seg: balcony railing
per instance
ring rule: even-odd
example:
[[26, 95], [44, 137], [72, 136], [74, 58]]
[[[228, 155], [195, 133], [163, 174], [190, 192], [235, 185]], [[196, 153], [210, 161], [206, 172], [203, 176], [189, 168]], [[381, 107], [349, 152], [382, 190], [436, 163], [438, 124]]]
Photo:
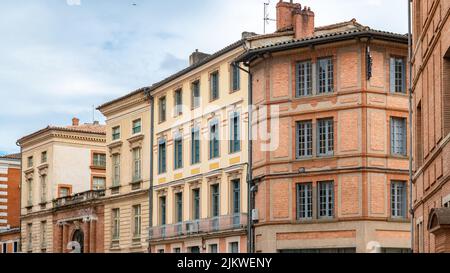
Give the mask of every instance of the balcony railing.
[[53, 201], [53, 205], [55, 208], [70, 205], [76, 204], [88, 201], [97, 199], [105, 196], [105, 190], [97, 190], [95, 191], [89, 191], [82, 193], [77, 194], [70, 196], [60, 198]]
[[236, 230], [245, 228], [247, 224], [247, 214], [234, 214], [234, 215], [215, 217], [206, 219], [191, 221], [184, 222], [171, 225], [167, 225], [154, 227], [150, 229], [150, 240], [157, 240], [177, 237], [186, 236], [194, 236], [199, 234], [219, 232]]

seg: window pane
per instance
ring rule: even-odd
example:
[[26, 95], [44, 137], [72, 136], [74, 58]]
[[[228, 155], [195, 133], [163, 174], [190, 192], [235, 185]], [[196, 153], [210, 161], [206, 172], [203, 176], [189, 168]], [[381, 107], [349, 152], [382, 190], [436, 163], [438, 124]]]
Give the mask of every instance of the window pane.
[[311, 78], [312, 66], [311, 61], [307, 61], [305, 62], [301, 62], [297, 64], [297, 76], [296, 78], [297, 82], [296, 86], [297, 90], [297, 97], [306, 96], [312, 95], [312, 76]]
[[324, 119], [322, 120], [318, 120], [318, 155], [321, 156], [328, 156], [333, 155], [334, 151], [334, 128], [333, 119]]
[[311, 219], [312, 217], [312, 183], [304, 183], [306, 184], [301, 184], [297, 185], [297, 218], [298, 220], [305, 219]]
[[318, 93], [321, 94], [327, 93], [331, 93], [333, 92], [334, 84], [334, 71], [332, 58], [325, 58], [327, 59], [322, 59], [318, 60]]
[[319, 213], [319, 217], [322, 218], [326, 218], [333, 217], [334, 215], [334, 183], [332, 182], [319, 182], [318, 185], [318, 191]]
[[406, 156], [407, 154], [407, 134], [406, 119], [404, 118], [391, 118], [391, 152], [393, 155], [397, 155]]
[[313, 143], [312, 134], [312, 121], [307, 121], [303, 122], [298, 122], [297, 125], [297, 157], [300, 158], [305, 157], [312, 156], [313, 149], [312, 148]]

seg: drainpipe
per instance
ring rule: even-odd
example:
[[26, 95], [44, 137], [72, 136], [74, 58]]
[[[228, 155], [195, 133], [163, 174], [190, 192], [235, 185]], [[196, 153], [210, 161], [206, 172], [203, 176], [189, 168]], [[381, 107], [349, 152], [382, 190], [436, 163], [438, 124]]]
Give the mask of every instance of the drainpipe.
[[154, 172], [153, 165], [154, 165], [153, 161], [154, 161], [153, 150], [153, 146], [154, 122], [154, 97], [149, 94], [148, 94], [150, 102], [150, 111], [151, 119], [150, 124], [151, 122], [150, 131], [150, 181], [148, 197], [149, 203], [149, 229], [148, 233], [149, 239], [148, 248], [148, 252], [151, 253], [151, 251], [150, 240], [152, 235], [153, 219], [153, 190], [154, 178], [153, 180]]
[[409, 77], [409, 120], [410, 132], [409, 136], [410, 140], [410, 145], [409, 154], [410, 152], [409, 161], [409, 168], [410, 190], [410, 203], [411, 225], [411, 249], [414, 253], [414, 227], [415, 229], [414, 220], [414, 210], [412, 188], [413, 190], [413, 120], [413, 104], [412, 81], [412, 32], [411, 28], [412, 28], [411, 8], [411, 4], [412, 0], [407, 0], [408, 8], [408, 39]]
[[253, 143], [252, 140], [252, 108], [253, 101], [252, 90], [252, 82], [253, 76], [250, 71], [250, 68], [247, 70], [243, 68], [237, 63], [233, 63], [234, 66], [239, 69], [248, 74], [248, 129], [248, 137], [247, 141], [248, 145], [248, 153], [247, 176], [247, 205], [248, 209], [247, 230], [247, 253], [255, 253], [254, 242], [254, 232], [252, 216], [253, 204], [253, 183], [252, 160], [253, 157], [252, 152]]

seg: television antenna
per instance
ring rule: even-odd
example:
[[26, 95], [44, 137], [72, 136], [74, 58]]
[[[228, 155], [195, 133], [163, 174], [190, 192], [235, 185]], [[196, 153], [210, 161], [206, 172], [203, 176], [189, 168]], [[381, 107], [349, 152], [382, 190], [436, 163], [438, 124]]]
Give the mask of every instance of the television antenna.
[[263, 34], [267, 33], [266, 32], [266, 25], [267, 25], [272, 21], [276, 21], [275, 19], [271, 19], [269, 16], [269, 14], [267, 10], [268, 10], [268, 6], [270, 5], [270, 0], [266, 3], [265, 1], [264, 6], [264, 25]]

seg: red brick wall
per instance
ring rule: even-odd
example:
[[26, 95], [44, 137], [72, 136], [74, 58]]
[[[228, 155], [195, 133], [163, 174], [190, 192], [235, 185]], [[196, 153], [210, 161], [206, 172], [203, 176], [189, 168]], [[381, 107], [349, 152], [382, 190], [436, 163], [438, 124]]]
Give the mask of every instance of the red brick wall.
[[10, 168], [8, 171], [8, 223], [12, 228], [16, 228], [20, 226], [20, 187], [19, 189], [20, 181], [21, 174], [20, 169], [16, 169]]

